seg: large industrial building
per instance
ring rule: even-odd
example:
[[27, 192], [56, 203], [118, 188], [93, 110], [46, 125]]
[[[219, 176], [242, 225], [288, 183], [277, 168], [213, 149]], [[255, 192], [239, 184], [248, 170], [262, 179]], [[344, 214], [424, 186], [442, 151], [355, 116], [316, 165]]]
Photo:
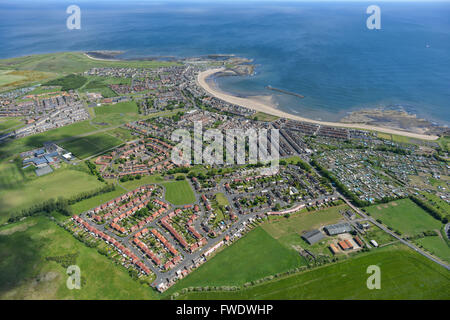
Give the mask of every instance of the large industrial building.
[[326, 226], [325, 225], [324, 230], [327, 234], [331, 236], [349, 232], [353, 231], [353, 229], [349, 223], [338, 223], [340, 224], [335, 224]]

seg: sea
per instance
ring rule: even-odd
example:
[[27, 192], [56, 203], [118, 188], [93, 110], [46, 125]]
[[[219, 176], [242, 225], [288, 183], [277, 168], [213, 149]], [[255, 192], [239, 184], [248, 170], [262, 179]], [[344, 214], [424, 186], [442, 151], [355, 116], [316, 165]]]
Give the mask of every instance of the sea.
[[[450, 1], [397, 2], [373, 1], [368, 2], [278, 1], [210, 1], [184, 2], [140, 0], [119, 1], [85, 0], [20, 1], [0, 0], [0, 59], [35, 54], [68, 51], [112, 50], [125, 51], [121, 58], [156, 57], [160, 58], [175, 57], [179, 58], [218, 54], [231, 54], [252, 59], [256, 67], [254, 76], [222, 77], [215, 79], [220, 90], [242, 96], [266, 95], [275, 93], [266, 89], [266, 85], [304, 95], [303, 99], [292, 95], [274, 94], [278, 109], [294, 114], [320, 120], [336, 121], [356, 110], [372, 108], [390, 108], [404, 110], [439, 124], [450, 125]], [[81, 12], [81, 30], [69, 30], [66, 25], [68, 5], [79, 5]], [[379, 5], [381, 29], [368, 29], [366, 22], [370, 15], [366, 9], [373, 4]]]

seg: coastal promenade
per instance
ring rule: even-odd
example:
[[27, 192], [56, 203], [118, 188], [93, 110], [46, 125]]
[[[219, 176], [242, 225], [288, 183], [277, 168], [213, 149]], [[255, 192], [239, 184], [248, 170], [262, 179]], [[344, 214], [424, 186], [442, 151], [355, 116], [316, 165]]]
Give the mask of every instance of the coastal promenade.
[[338, 122], [329, 122], [310, 119], [287, 113], [255, 99], [238, 97], [222, 92], [208, 83], [207, 79], [215, 74], [225, 71], [225, 68], [216, 68], [214, 69], [209, 69], [198, 74], [197, 81], [198, 85], [202, 87], [206, 92], [213, 96], [226, 102], [250, 109], [284, 118], [305, 122], [328, 126], [376, 131], [384, 133], [405, 136], [413, 138], [431, 141], [438, 139], [439, 136], [416, 133], [394, 129], [376, 126], [368, 125], [361, 123], [354, 123], [350, 124]]

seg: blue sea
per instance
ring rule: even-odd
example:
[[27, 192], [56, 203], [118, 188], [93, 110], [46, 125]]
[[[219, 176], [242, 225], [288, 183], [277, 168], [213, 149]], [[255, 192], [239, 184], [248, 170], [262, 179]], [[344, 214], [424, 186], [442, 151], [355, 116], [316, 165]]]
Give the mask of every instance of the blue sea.
[[[450, 2], [335, 2], [240, 2], [236, 1], [222, 2], [113, 1], [22, 1], [0, 0], [0, 59], [39, 53], [94, 50], [124, 50], [123, 58], [171, 56], [186, 57], [213, 54], [232, 54], [253, 59], [257, 66], [256, 75], [249, 77], [229, 77], [216, 79], [221, 90], [240, 95], [261, 95], [273, 93], [264, 88], [268, 85], [304, 95], [304, 99], [282, 94], [276, 96], [279, 108], [290, 113], [322, 120], [337, 120], [354, 110], [378, 107], [399, 108], [442, 124], [450, 124]], [[369, 30], [366, 26], [366, 8], [372, 4], [379, 4], [381, 11], [381, 30]], [[66, 29], [67, 7], [76, 3], [81, 9], [81, 30]]]

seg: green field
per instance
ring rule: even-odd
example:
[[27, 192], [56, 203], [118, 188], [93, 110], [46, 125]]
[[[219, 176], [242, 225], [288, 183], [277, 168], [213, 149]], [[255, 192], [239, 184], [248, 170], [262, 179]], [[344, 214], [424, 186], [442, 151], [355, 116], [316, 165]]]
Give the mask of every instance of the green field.
[[[353, 258], [315, 269], [279, 279], [235, 292], [192, 292], [179, 296], [182, 299], [329, 299], [450, 299], [450, 272], [413, 251], [403, 246], [390, 246], [359, 255]], [[381, 273], [381, 290], [369, 290], [366, 285], [368, 275], [365, 270], [371, 265], [376, 265], [380, 267]]]
[[120, 185], [125, 188], [130, 190], [146, 184], [159, 183], [164, 182], [164, 180], [159, 174], [155, 174], [153, 175], [147, 175], [142, 177], [141, 179], [131, 180], [125, 182], [121, 182]]
[[82, 159], [98, 154], [121, 144], [123, 144], [121, 140], [106, 133], [98, 133], [87, 136], [64, 142], [60, 144], [63, 148], [73, 153], [77, 158]]
[[279, 119], [279, 117], [272, 115], [261, 112], [258, 112], [253, 115], [253, 119], [257, 119], [259, 121], [265, 121], [270, 122], [275, 121]]
[[195, 203], [196, 199], [192, 189], [189, 184], [186, 180], [170, 182], [161, 183], [166, 189], [165, 199], [171, 203], [175, 205], [181, 205]]
[[100, 127], [111, 126], [115, 126], [120, 125], [124, 123], [133, 121], [137, 120], [141, 118], [138, 113], [138, 108], [135, 102], [124, 102], [111, 105], [105, 105], [98, 107], [93, 108], [96, 116], [92, 122], [106, 124]]
[[367, 230], [366, 230], [364, 237], [368, 243], [372, 240], [375, 240], [379, 246], [381, 246], [397, 241], [394, 237], [384, 231], [376, 226], [374, 224], [370, 223], [371, 227]]
[[[86, 92], [94, 92], [101, 93], [104, 98], [108, 98], [117, 96], [117, 94], [111, 89], [110, 89], [106, 80], [99, 77], [94, 77], [88, 81], [79, 91]], [[121, 80], [120, 78], [116, 80]]]
[[[147, 286], [142, 285], [131, 278], [125, 268], [115, 264], [110, 260], [93, 249], [78, 241], [68, 232], [45, 217], [34, 217], [0, 229], [0, 299], [155, 299], [159, 297], [155, 291]], [[81, 271], [81, 290], [69, 290], [66, 286], [67, 276], [65, 267], [54, 261], [47, 261], [46, 257], [55, 257], [78, 253], [75, 264], [79, 266]]]
[[441, 259], [446, 262], [450, 263], [450, 248], [446, 241], [441, 238], [442, 237], [436, 236], [429, 236], [431, 237], [427, 237], [416, 240], [415, 242], [420, 245], [424, 247], [427, 251]]
[[268, 233], [276, 239], [286, 240], [292, 238], [292, 234], [299, 238], [303, 232], [318, 228], [322, 226], [335, 223], [344, 218], [339, 212], [341, 210], [345, 210], [349, 208], [347, 205], [340, 205], [321, 210], [308, 212], [306, 211], [291, 215], [288, 219], [283, 217], [275, 218], [268, 223], [264, 224], [263, 227]]
[[84, 85], [87, 81], [88, 80], [84, 77], [79, 75], [72, 74], [64, 77], [52, 80], [42, 85], [47, 86], [60, 86], [63, 91], [75, 90], [78, 89]]
[[286, 248], [273, 238], [263, 229], [258, 227], [229, 247], [220, 252], [209, 261], [200, 267], [194, 272], [171, 288], [169, 292], [172, 293], [185, 287], [220, 286], [227, 285], [225, 286], [243, 285], [244, 283], [260, 279], [267, 276], [282, 272], [301, 266], [305, 265], [305, 261], [295, 250]]
[[450, 136], [442, 136], [444, 137], [440, 137], [437, 141], [439, 144], [443, 149], [444, 150], [449, 151], [450, 149]]
[[4, 68], [22, 70], [33, 70], [66, 74], [86, 71], [93, 67], [120, 67], [143, 68], [151, 68], [155, 67], [175, 65], [173, 62], [155, 61], [105, 61], [92, 59], [79, 52], [66, 52], [62, 53], [43, 54], [0, 60], [0, 67]]
[[27, 151], [33, 148], [42, 147], [43, 142], [52, 141], [57, 141], [65, 139], [72, 138], [73, 136], [85, 134], [94, 131], [98, 129], [89, 124], [89, 121], [85, 121], [79, 122], [66, 126], [58, 128], [34, 135], [10, 141], [0, 144], [0, 159], [12, 156], [17, 154], [21, 152]]
[[215, 198], [219, 206], [225, 206], [229, 205], [229, 201], [228, 200], [223, 193], [217, 193], [216, 195], [215, 193]]
[[133, 133], [129, 130], [125, 128], [120, 127], [108, 131], [108, 135], [109, 134], [123, 141], [129, 141], [137, 139], [135, 138], [137, 137], [131, 134]]
[[78, 202], [71, 206], [72, 212], [75, 214], [79, 214], [84, 212], [95, 207], [119, 196], [127, 192], [126, 190], [119, 186], [116, 186], [116, 190], [107, 193], [101, 194], [91, 198]]
[[13, 130], [13, 128], [16, 129], [24, 126], [24, 122], [19, 118], [11, 118], [7, 117], [9, 118], [0, 118], [0, 133], [6, 133]]
[[365, 209], [376, 219], [380, 219], [386, 225], [407, 235], [414, 235], [424, 231], [431, 230], [440, 229], [442, 225], [441, 222], [435, 219], [409, 199], [404, 199], [384, 204], [374, 205]]
[[408, 137], [399, 135], [377, 132], [377, 136], [380, 138], [393, 141], [393, 142], [404, 143], [410, 143], [410, 139]]
[[94, 176], [82, 171], [69, 168], [62, 168], [42, 177], [35, 177], [31, 179], [25, 176], [21, 170], [17, 168], [15, 164], [9, 162], [0, 164], [0, 224], [5, 222], [18, 211], [27, 208], [36, 203], [40, 203], [46, 200], [62, 196], [69, 198], [82, 192], [97, 189], [103, 185]]

